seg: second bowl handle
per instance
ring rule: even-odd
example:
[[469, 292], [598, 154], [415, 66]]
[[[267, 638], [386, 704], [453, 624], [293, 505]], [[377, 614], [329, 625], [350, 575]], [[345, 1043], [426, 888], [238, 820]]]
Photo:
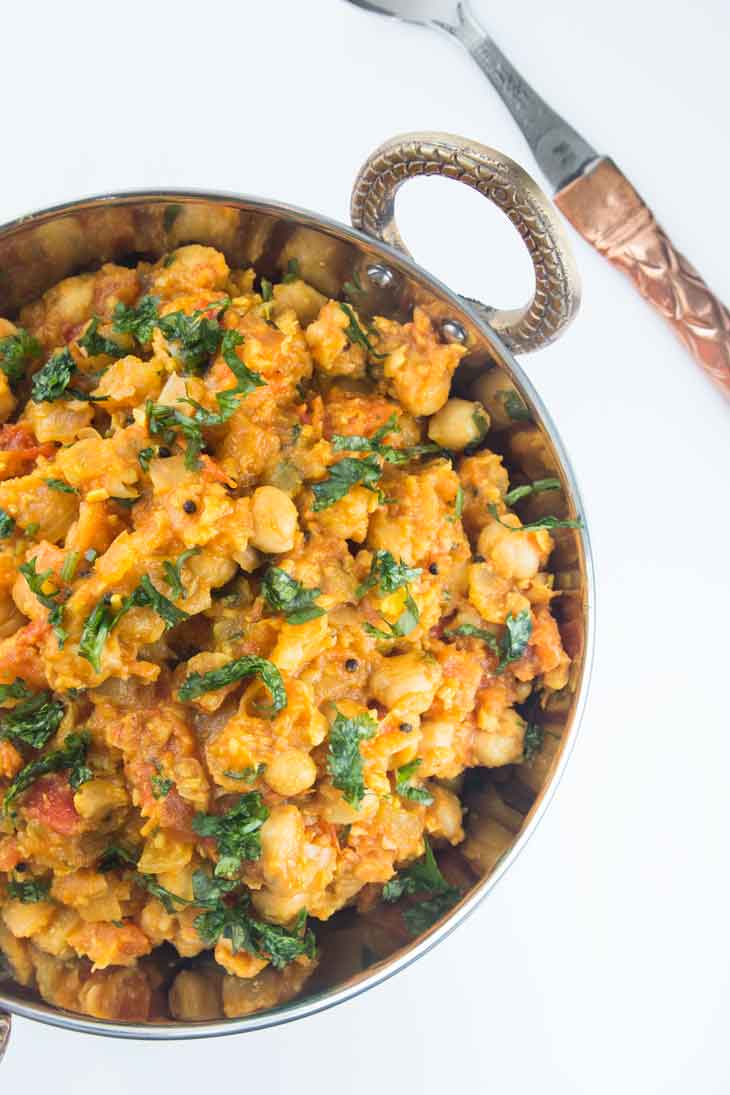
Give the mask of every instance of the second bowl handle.
[[444, 133], [421, 132], [401, 135], [383, 144], [370, 155], [358, 174], [351, 198], [351, 219], [355, 227], [409, 254], [396, 226], [394, 206], [396, 192], [406, 180], [420, 176], [437, 175], [465, 183], [485, 196], [507, 215], [521, 236], [530, 254], [535, 273], [535, 291], [529, 303], [521, 309], [500, 310], [469, 300], [513, 352], [520, 353], [534, 351], [557, 338], [576, 314], [580, 300], [580, 280], [570, 247], [559, 218], [548, 198], [526, 172], [510, 158], [495, 150], [470, 140]]

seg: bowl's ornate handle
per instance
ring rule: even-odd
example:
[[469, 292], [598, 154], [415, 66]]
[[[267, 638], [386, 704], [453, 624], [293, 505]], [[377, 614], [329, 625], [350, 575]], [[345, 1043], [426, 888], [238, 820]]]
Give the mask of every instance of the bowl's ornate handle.
[[8, 1045], [11, 1029], [11, 1016], [7, 1013], [0, 1010], [0, 1064], [5, 1054]]
[[580, 282], [572, 253], [559, 218], [549, 200], [533, 180], [519, 165], [503, 154], [473, 141], [443, 133], [422, 132], [401, 135], [385, 143], [372, 153], [359, 172], [352, 193], [351, 216], [354, 226], [409, 254], [396, 225], [394, 207], [396, 192], [406, 180], [419, 176], [438, 175], [462, 182], [478, 191], [494, 203], [508, 216], [523, 239], [533, 262], [536, 283], [533, 297], [524, 308], [508, 311], [491, 308], [474, 301], [469, 301], [515, 353], [533, 351], [554, 340], [575, 316], [580, 300]]

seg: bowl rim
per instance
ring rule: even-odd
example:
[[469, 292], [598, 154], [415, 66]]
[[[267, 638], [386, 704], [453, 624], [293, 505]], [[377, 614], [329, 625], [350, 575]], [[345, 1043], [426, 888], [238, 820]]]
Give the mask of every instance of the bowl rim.
[[410, 277], [423, 282], [465, 314], [508, 367], [551, 440], [577, 511], [583, 519], [582, 527], [575, 530], [581, 542], [585, 566], [586, 589], [583, 600], [584, 638], [582, 671], [569, 727], [558, 759], [525, 824], [512, 845], [487, 876], [474, 886], [450, 914], [399, 955], [381, 960], [339, 988], [326, 990], [301, 1001], [295, 1000], [269, 1011], [243, 1017], [202, 1022], [126, 1023], [97, 1019], [56, 1009], [44, 1002], [30, 1003], [4, 995], [0, 981], [0, 1007], [20, 1017], [80, 1033], [131, 1040], [172, 1041], [226, 1036], [274, 1027], [323, 1012], [382, 984], [428, 953], [474, 913], [523, 851], [545, 814], [564, 775], [584, 717], [593, 669], [596, 608], [595, 572], [587, 514], [577, 477], [557, 427], [530, 379], [513, 354], [467, 299], [460, 296], [413, 259], [394, 247], [337, 220], [291, 204], [233, 192], [201, 188], [125, 189], [66, 201], [15, 218], [0, 225], [0, 240], [13, 235], [31, 225], [95, 208], [186, 199], [209, 204], [234, 205], [240, 208], [293, 220], [304, 226], [327, 232], [376, 252]]

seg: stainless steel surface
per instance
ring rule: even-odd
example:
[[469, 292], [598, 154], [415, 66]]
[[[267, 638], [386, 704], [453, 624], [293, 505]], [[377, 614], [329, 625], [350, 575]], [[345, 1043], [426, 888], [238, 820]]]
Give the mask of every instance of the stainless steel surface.
[[553, 187], [557, 190], [579, 175], [586, 166], [597, 158], [598, 153], [584, 138], [542, 99], [522, 76], [480, 24], [465, 0], [429, 0], [349, 0], [354, 4], [368, 11], [391, 16], [441, 30], [459, 42], [466, 49], [497, 91], [523, 133], [538, 164]]
[[[352, 196], [351, 219], [356, 226], [409, 254], [395, 220], [395, 200], [398, 190], [408, 179], [426, 175], [440, 175], [473, 188], [494, 204], [508, 217], [530, 255], [535, 276], [533, 295], [521, 309], [496, 309], [470, 299], [469, 304], [477, 310], [514, 353], [532, 352], [555, 340], [576, 315], [580, 300], [580, 277], [561, 221], [550, 201], [523, 168], [501, 152], [457, 135], [428, 131], [398, 135], [374, 150], [358, 173]], [[483, 253], [483, 246], [476, 232], [470, 236], [469, 245]]]
[[457, 343], [464, 344], [467, 340], [467, 333], [464, 327], [459, 321], [451, 319], [446, 319], [441, 324], [441, 334], [445, 341], [452, 343]]
[[391, 270], [381, 264], [373, 264], [367, 267], [367, 275], [370, 281], [380, 288], [385, 289], [392, 285], [394, 276]]
[[6, 1052], [9, 1040], [11, 1029], [11, 1016], [7, 1013], [0, 1011], [0, 1062], [1, 1064]]
[[[386, 291], [372, 285], [357, 308], [366, 316], [378, 311], [405, 318], [416, 303], [430, 311], [437, 322], [447, 319], [459, 322], [467, 333], [469, 350], [459, 383], [466, 384], [486, 369], [499, 369], [498, 383], [515, 387], [529, 417], [493, 438], [492, 447], [502, 446], [508, 465], [516, 470], [537, 459], [563, 482], [564, 516], [585, 513], [571, 465], [556, 429], [533, 386], [508, 349], [476, 310], [398, 251], [363, 234], [322, 217], [284, 205], [233, 195], [166, 191], [95, 198], [40, 212], [0, 227], [0, 314], [10, 316], [61, 278], [104, 261], [159, 257], [181, 243], [194, 241], [217, 246], [234, 265], [254, 264], [267, 277], [286, 270], [289, 259], [298, 259], [303, 276], [329, 295], [340, 296], [345, 282], [357, 275], [364, 286], [367, 267], [381, 263], [394, 273]], [[168, 1039], [205, 1037], [251, 1031], [301, 1018], [344, 1001], [385, 980], [428, 951], [471, 914], [513, 862], [539, 822], [565, 768], [584, 709], [592, 656], [594, 621], [594, 584], [588, 530], [559, 532], [553, 564], [561, 595], [557, 600], [561, 632], [575, 663], [570, 683], [539, 716], [547, 730], [544, 749], [531, 763], [501, 774], [502, 793], [511, 795], [514, 816], [521, 819], [506, 835], [506, 846], [498, 858], [480, 855], [480, 837], [493, 824], [487, 803], [494, 788], [489, 770], [478, 769], [481, 782], [470, 794], [468, 839], [475, 846], [468, 886], [460, 904], [428, 933], [413, 941], [383, 931], [368, 937], [368, 945], [377, 939], [374, 963], [358, 940], [368, 918], [338, 914], [320, 928], [322, 966], [302, 997], [267, 1013], [188, 1024], [162, 1018], [145, 1024], [107, 1021], [64, 1011], [40, 1000], [36, 993], [0, 975], [0, 1009], [76, 1031], [126, 1038]]]

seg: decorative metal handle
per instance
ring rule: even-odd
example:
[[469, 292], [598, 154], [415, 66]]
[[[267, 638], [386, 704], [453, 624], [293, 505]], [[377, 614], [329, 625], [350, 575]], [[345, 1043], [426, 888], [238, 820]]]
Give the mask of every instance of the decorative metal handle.
[[700, 275], [674, 246], [636, 190], [610, 159], [602, 158], [595, 166], [566, 186], [555, 197], [556, 204], [583, 237], [613, 264], [629, 276], [643, 295], [670, 323], [700, 365], [729, 397], [730, 395], [730, 312], [711, 291]]
[[0, 1064], [5, 1054], [8, 1045], [11, 1029], [11, 1017], [8, 1013], [0, 1011]]
[[516, 163], [501, 153], [470, 140], [444, 133], [422, 132], [401, 135], [380, 146], [368, 159], [360, 170], [353, 189], [351, 204], [351, 218], [354, 226], [409, 254], [396, 226], [394, 210], [395, 195], [404, 181], [417, 176], [438, 175], [465, 183], [487, 197], [509, 217], [528, 248], [534, 267], [536, 283], [533, 297], [524, 308], [511, 311], [498, 310], [469, 300], [514, 352], [531, 352], [554, 340], [570, 322], [576, 313], [580, 302], [580, 281], [570, 247], [561, 223], [548, 199], [529, 175]]

